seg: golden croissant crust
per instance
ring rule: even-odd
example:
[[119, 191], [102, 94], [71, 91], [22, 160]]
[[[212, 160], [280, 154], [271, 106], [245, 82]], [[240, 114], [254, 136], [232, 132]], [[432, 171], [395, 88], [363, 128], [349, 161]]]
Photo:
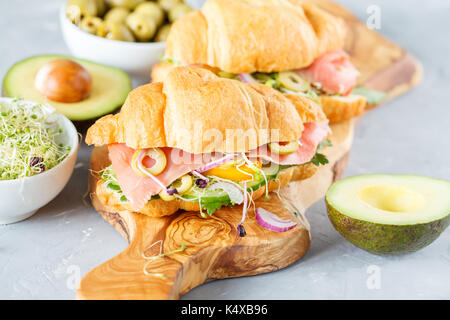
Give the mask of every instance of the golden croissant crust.
[[255, 149], [259, 146], [274, 141], [292, 141], [301, 138], [304, 121], [323, 121], [325, 116], [318, 105], [305, 98], [299, 98], [293, 102], [278, 91], [260, 84], [248, 84], [233, 80], [220, 78], [208, 70], [194, 67], [176, 67], [171, 70], [163, 83], [152, 83], [134, 89], [128, 96], [119, 114], [101, 117], [87, 132], [86, 143], [99, 146], [114, 143], [125, 143], [130, 147], [135, 149], [156, 147], [175, 147], [191, 153], [228, 152], [243, 152]]
[[299, 69], [308, 66], [317, 58], [329, 51], [335, 50], [343, 47], [347, 30], [346, 26], [342, 19], [334, 16], [314, 5], [297, 0], [208, 0], [200, 11], [195, 11], [174, 22], [167, 40], [165, 55], [185, 64], [204, 64], [216, 67], [228, 72], [235, 73], [271, 72]]
[[323, 110], [327, 117], [330, 121], [330, 123], [336, 123], [348, 120], [359, 115], [363, 114], [367, 105], [367, 99], [363, 96], [351, 94], [347, 96], [327, 96], [325, 95], [320, 97], [320, 102]]

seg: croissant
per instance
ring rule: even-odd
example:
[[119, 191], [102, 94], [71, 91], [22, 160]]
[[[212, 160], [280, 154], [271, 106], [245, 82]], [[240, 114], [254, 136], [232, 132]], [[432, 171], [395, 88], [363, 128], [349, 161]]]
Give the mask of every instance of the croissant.
[[[180, 64], [201, 66], [219, 74], [223, 72], [234, 74], [265, 73], [306, 70], [313, 67], [313, 71], [302, 74], [313, 86], [321, 82], [318, 90], [325, 89], [320, 95], [319, 101], [325, 101], [324, 112], [331, 123], [347, 120], [362, 113], [367, 103], [364, 97], [358, 96], [358, 106], [355, 107], [354, 101], [327, 99], [337, 93], [346, 96], [356, 83], [357, 71], [350, 65], [350, 77], [326, 73], [331, 70], [324, 70], [322, 64], [316, 66], [318, 60], [328, 54], [334, 55], [337, 61], [349, 58], [343, 52], [347, 31], [346, 25], [342, 19], [327, 12], [315, 5], [299, 0], [207, 0], [201, 10], [192, 12], [174, 23], [167, 40], [165, 55], [171, 62], [165, 61], [154, 66], [151, 75], [153, 81], [161, 81], [175, 65], [173, 62]], [[316, 68], [321, 74], [317, 80]], [[329, 61], [330, 69], [334, 64]], [[345, 69], [351, 64], [346, 62]], [[331, 82], [328, 91], [327, 82]]]
[[[188, 163], [176, 164], [169, 155], [172, 150], [180, 150], [185, 154], [191, 155], [215, 153], [234, 154], [257, 152], [257, 157], [271, 156], [268, 152], [258, 150], [264, 145], [286, 141], [305, 141], [304, 150], [308, 150], [310, 157], [315, 153], [318, 143], [328, 135], [327, 119], [321, 108], [313, 101], [304, 97], [284, 95], [265, 85], [253, 83], [246, 84], [235, 80], [220, 78], [210, 71], [202, 68], [190, 67], [178, 67], [172, 69], [163, 82], [144, 85], [133, 90], [127, 98], [119, 114], [105, 116], [96, 121], [87, 131], [86, 143], [102, 147], [95, 149], [92, 158], [92, 167], [100, 171], [112, 164], [112, 168], [117, 175], [117, 182], [128, 200], [124, 202], [114, 189], [108, 188], [109, 183], [97, 177], [95, 188], [95, 194], [102, 204], [114, 211], [132, 211], [155, 217], [169, 215], [181, 209], [188, 210], [201, 210], [200, 201], [191, 201], [180, 198], [171, 199], [155, 198], [161, 188], [153, 182], [136, 174], [133, 168], [134, 155], [142, 150], [156, 149], [163, 150], [167, 159], [167, 170], [157, 177], [165, 186], [204, 165], [195, 167]], [[314, 174], [317, 167], [310, 162], [311, 157], [287, 166], [278, 161], [280, 170], [270, 179], [254, 186], [248, 198], [256, 199], [271, 191], [280, 189], [293, 180], [299, 180], [307, 178]], [[206, 133], [209, 129], [215, 133], [215, 139]], [[143, 194], [142, 188], [149, 188], [148, 192]], [[245, 134], [236, 136], [235, 132]]]

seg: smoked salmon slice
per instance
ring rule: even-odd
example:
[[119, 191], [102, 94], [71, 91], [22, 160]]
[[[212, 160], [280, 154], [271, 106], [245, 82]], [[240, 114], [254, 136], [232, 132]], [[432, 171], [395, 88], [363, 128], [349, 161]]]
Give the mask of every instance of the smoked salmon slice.
[[323, 122], [312, 122], [304, 124], [304, 130], [300, 139], [300, 146], [297, 151], [291, 154], [283, 155], [271, 152], [267, 145], [262, 146], [258, 148], [257, 153], [258, 157], [281, 165], [301, 165], [310, 162], [316, 153], [318, 145], [327, 137], [330, 132], [330, 129], [328, 125], [328, 120]]
[[[123, 193], [131, 203], [133, 209], [137, 210], [141, 209], [152, 196], [162, 191], [162, 187], [152, 179], [140, 176], [131, 168], [131, 162], [135, 149], [129, 147], [125, 144], [108, 144], [109, 155], [113, 169], [116, 174], [119, 185]], [[167, 164], [165, 170], [156, 177], [163, 185], [167, 186], [180, 177], [190, 172], [203, 166], [212, 160], [207, 157], [198, 157], [191, 154], [175, 148], [160, 148], [166, 154]]]
[[[120, 187], [123, 193], [130, 202], [134, 210], [139, 210], [155, 195], [162, 191], [162, 187], [152, 179], [140, 176], [131, 168], [131, 162], [135, 149], [129, 147], [125, 144], [108, 144], [109, 156]], [[330, 130], [327, 122], [304, 123], [304, 129], [300, 141], [301, 145], [295, 153], [287, 155], [280, 155], [271, 153], [265, 145], [250, 153], [250, 156], [260, 157], [279, 164], [298, 165], [309, 162], [313, 157], [320, 142], [326, 138]], [[177, 179], [184, 175], [202, 167], [211, 162], [223, 156], [223, 154], [199, 154], [195, 155], [176, 148], [160, 148], [166, 154], [167, 164], [163, 172], [155, 177], [164, 185], [168, 186]]]
[[329, 94], [338, 94], [346, 96], [351, 93], [351, 92], [357, 84], [357, 79], [360, 73], [358, 71], [352, 63], [348, 54], [342, 50], [337, 50], [335, 51], [329, 52], [323, 55], [314, 61], [312, 65], [307, 68], [298, 70], [297, 72], [308, 80], [312, 84], [319, 89]]

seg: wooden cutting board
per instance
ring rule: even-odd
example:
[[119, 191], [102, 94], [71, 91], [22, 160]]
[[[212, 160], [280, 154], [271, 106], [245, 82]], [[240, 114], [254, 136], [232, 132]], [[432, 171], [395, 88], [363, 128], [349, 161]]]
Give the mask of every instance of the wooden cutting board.
[[[113, 212], [98, 201], [95, 193], [91, 193], [92, 204], [101, 216], [118, 230], [129, 243], [125, 251], [87, 273], [81, 281], [77, 294], [78, 299], [176, 299], [200, 284], [217, 279], [254, 275], [274, 271], [287, 266], [301, 258], [309, 248], [310, 240], [309, 225], [304, 215], [306, 209], [322, 198], [332, 182], [339, 178], [346, 166], [353, 139], [354, 130], [357, 120], [353, 120], [331, 126], [333, 146], [324, 151], [330, 161], [328, 165], [320, 168], [311, 179], [291, 183], [280, 192], [297, 213], [297, 217], [286, 209], [275, 194], [271, 194], [269, 201], [259, 200], [256, 205], [277, 213], [280, 217], [298, 221], [298, 226], [288, 232], [280, 233], [271, 232], [258, 225], [251, 209], [244, 224], [248, 235], [243, 238], [237, 236], [236, 227], [241, 218], [241, 207], [220, 209], [210, 218], [204, 219], [196, 212], [181, 212], [169, 217], [153, 218], [129, 212]], [[365, 86], [386, 92], [392, 98], [413, 88], [422, 78], [422, 67], [412, 56], [396, 45], [369, 30], [350, 13], [338, 5], [326, 0], [310, 0], [336, 15], [344, 17], [351, 29], [346, 48], [361, 73], [362, 82]], [[92, 171], [98, 171], [109, 163], [105, 148], [94, 148], [91, 163]], [[159, 253], [160, 245], [150, 246], [162, 242], [162, 253], [180, 249], [183, 243], [187, 246], [183, 251], [153, 260], [146, 269], [149, 275], [144, 274], [144, 266], [147, 261], [144, 257]], [[94, 190], [98, 178], [95, 174], [90, 177], [90, 190]]]

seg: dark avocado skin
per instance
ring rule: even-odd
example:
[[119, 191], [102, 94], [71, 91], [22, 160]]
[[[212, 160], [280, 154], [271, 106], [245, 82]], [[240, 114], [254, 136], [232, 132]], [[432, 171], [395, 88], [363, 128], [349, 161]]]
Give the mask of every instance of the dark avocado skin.
[[433, 221], [428, 223], [411, 225], [384, 225], [355, 219], [344, 215], [331, 207], [325, 199], [327, 207], [328, 216], [333, 226], [343, 237], [356, 246], [371, 253], [379, 255], [398, 255], [411, 253], [419, 250], [427, 246], [437, 239], [442, 232], [450, 225], [450, 214], [439, 220]]

